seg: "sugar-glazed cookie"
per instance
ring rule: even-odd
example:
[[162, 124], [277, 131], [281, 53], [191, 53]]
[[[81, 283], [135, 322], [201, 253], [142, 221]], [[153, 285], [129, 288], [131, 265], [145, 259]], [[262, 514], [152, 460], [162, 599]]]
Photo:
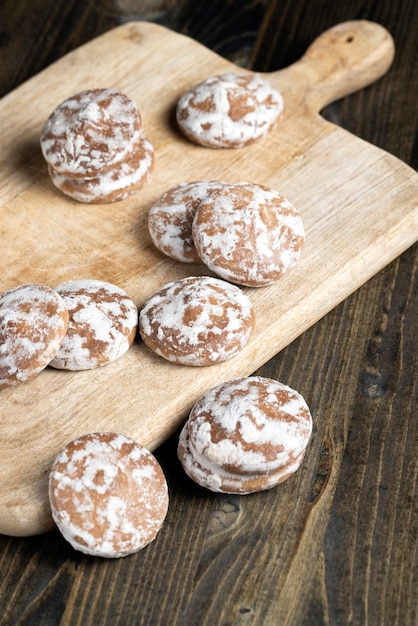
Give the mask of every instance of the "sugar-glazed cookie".
[[260, 287], [274, 282], [299, 260], [305, 237], [302, 220], [296, 208], [284, 197], [274, 189], [253, 183], [242, 182], [223, 186], [200, 203], [195, 214], [192, 228], [193, 240], [199, 257], [210, 269], [222, 278], [241, 285], [252, 287]]
[[137, 331], [138, 311], [136, 306], [123, 290], [117, 286], [103, 281], [86, 279], [65, 282], [55, 288], [57, 292], [62, 298], [69, 312], [69, 319], [67, 331], [60, 347], [49, 365], [58, 369], [77, 370], [84, 370], [108, 364], [125, 354], [134, 340]]
[[240, 148], [266, 135], [272, 129], [283, 110], [283, 97], [264, 77], [247, 73], [235, 73], [231, 72], [211, 77], [196, 85], [181, 96], [178, 101], [176, 111], [177, 122], [184, 135], [197, 144], [213, 148]]
[[123, 557], [138, 551], [154, 540], [161, 528], [168, 510], [168, 493], [167, 484], [161, 468], [154, 456], [147, 450], [131, 439], [121, 434], [98, 432], [81, 436], [68, 444], [57, 456], [52, 466], [49, 479], [49, 497], [53, 519], [63, 536], [75, 549], [90, 555], [111, 558]]
[[65, 303], [59, 294], [49, 287], [38, 284], [24, 284], [11, 289], [0, 295], [0, 388], [16, 385], [31, 380], [45, 368], [58, 351], [67, 329], [68, 319], [68, 313]]
[[193, 276], [165, 285], [146, 302], [140, 311], [139, 320], [139, 327], [142, 338], [149, 348], [160, 356], [172, 362], [194, 366], [203, 366], [210, 365], [229, 359], [243, 349], [250, 337], [255, 323], [255, 316], [252, 304], [247, 295], [238, 287], [216, 278], [205, 276]]
[[222, 182], [201, 180], [187, 183], [183, 183], [165, 192], [151, 207], [148, 216], [148, 227], [151, 238], [155, 246], [166, 255], [180, 262], [193, 263], [201, 262], [195, 248], [192, 236], [192, 223], [197, 206], [215, 190], [219, 189], [223, 184]]
[[202, 486], [216, 492], [246, 494], [271, 488], [282, 482], [297, 470], [303, 459], [312, 431], [312, 418], [306, 402], [298, 392], [273, 379], [256, 376], [230, 380], [215, 387], [202, 396], [194, 405], [179, 438], [178, 455], [185, 471], [193, 480]]
[[127, 154], [124, 160], [118, 162], [113, 169], [92, 178], [73, 178], [64, 176], [56, 171], [52, 166], [48, 167], [49, 174], [54, 185], [66, 195], [79, 202], [95, 204], [119, 201], [124, 199], [140, 190], [150, 179], [154, 164], [155, 155], [153, 145], [142, 135], [135, 143], [131, 152]]
[[136, 104], [126, 95], [114, 89], [89, 89], [76, 94], [63, 101], [51, 114], [45, 123], [41, 133], [41, 149], [47, 163], [53, 167], [56, 173], [67, 177], [86, 178], [96, 177], [111, 169], [126, 157], [142, 133], [142, 120]]

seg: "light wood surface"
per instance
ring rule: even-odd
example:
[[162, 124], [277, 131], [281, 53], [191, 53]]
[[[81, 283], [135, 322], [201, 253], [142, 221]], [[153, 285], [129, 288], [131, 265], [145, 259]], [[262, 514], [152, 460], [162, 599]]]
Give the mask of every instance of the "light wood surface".
[[[270, 137], [238, 151], [213, 151], [190, 144], [179, 133], [172, 117], [178, 96], [190, 86], [209, 75], [232, 69], [233, 65], [190, 39], [148, 23], [130, 23], [110, 32], [70, 54], [5, 97], [0, 104], [0, 124], [4, 130], [0, 158], [0, 222], [3, 256], [1, 291], [24, 282], [41, 282], [52, 286], [63, 280], [89, 277], [107, 280], [124, 288], [138, 305], [166, 282], [191, 274], [206, 273], [205, 267], [176, 264], [154, 250], [146, 229], [147, 208], [164, 190], [183, 181], [203, 179], [251, 180], [277, 188], [299, 208], [308, 237], [301, 263], [273, 286], [247, 291], [254, 304], [257, 317], [256, 333], [242, 353], [228, 362], [207, 368], [175, 366], [153, 355], [139, 342], [121, 360], [95, 371], [71, 373], [47, 369], [32, 383], [1, 392], [1, 435], [0, 532], [13, 535], [37, 534], [52, 526], [47, 499], [48, 468], [59, 449], [76, 435], [95, 430], [119, 430], [153, 450], [176, 430], [199, 395], [215, 384], [236, 375], [249, 375], [418, 239], [418, 178], [414, 171], [397, 159], [319, 117], [321, 107], [378, 79], [391, 65], [394, 44], [385, 29], [365, 21], [345, 23], [323, 34], [299, 62], [268, 77], [282, 91], [285, 103], [284, 119]], [[139, 195], [117, 204], [96, 206], [75, 204], [52, 188], [39, 149], [39, 132], [48, 114], [61, 100], [83, 88], [115, 86], [137, 100], [145, 125], [145, 132], [156, 149], [156, 168], [151, 182]]]

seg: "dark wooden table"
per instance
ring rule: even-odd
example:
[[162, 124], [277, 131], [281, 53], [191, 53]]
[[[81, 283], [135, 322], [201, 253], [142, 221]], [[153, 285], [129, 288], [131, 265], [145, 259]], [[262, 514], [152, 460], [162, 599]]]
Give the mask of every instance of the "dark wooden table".
[[[315, 429], [304, 467], [279, 488], [246, 498], [211, 494], [193, 485], [183, 474], [176, 458], [176, 437], [156, 452], [168, 479], [172, 505], [158, 540], [136, 555], [114, 561], [94, 559], [73, 551], [56, 531], [30, 538], [0, 537], [0, 625], [98, 625], [225, 626], [229, 625], [304, 626], [338, 625], [411, 626], [418, 624], [418, 517], [417, 512], [418, 460], [418, 300], [417, 277], [418, 249], [416, 244], [258, 371], [283, 381], [302, 392], [314, 413]], [[0, 7], [0, 93], [1, 97], [68, 51], [126, 20], [150, 19], [187, 34], [240, 65], [263, 71], [277, 70], [295, 61], [318, 34], [340, 21], [363, 18], [381, 23], [391, 32], [396, 44], [396, 60], [387, 75], [374, 85], [325, 109], [324, 116], [416, 167], [417, 162], [418, 78], [418, 4], [412, 0], [374, 2], [355, 0], [305, 2], [298, 0], [41, 0], [2, 0]], [[310, 484], [309, 497], [302, 496]]]

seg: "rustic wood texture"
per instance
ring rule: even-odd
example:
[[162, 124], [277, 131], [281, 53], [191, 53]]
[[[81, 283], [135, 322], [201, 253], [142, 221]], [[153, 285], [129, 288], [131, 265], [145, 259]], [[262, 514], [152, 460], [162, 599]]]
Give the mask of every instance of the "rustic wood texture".
[[[298, 624], [403, 624], [412, 626], [417, 620], [417, 464], [418, 440], [416, 410], [417, 246], [412, 247], [259, 370], [301, 390], [315, 413], [315, 433], [303, 470], [279, 489], [249, 498], [223, 497], [202, 492], [183, 476], [175, 456], [175, 436], [156, 451], [169, 480], [171, 499], [169, 518], [156, 542], [141, 553], [117, 562], [96, 561], [73, 552], [55, 532], [24, 539], [2, 537], [0, 595], [3, 624]], [[378, 83], [325, 109], [325, 116], [415, 166], [414, 135], [416, 125], [417, 75], [417, 8], [410, 2], [367, 4], [356, 2], [324, 2], [316, 7], [300, 2], [184, 2], [166, 16], [177, 30], [186, 31], [207, 45], [207, 35], [219, 29], [218, 51], [233, 40], [238, 44], [229, 54], [238, 56], [241, 43], [254, 69], [273, 71], [296, 60], [316, 36], [331, 25], [349, 19], [367, 18], [385, 25], [395, 38], [396, 56], [390, 72]], [[0, 8], [1, 38], [0, 85], [3, 95], [68, 50], [116, 24], [121, 18], [114, 5], [91, 3], [35, 1], [31, 4], [5, 1]], [[248, 14], [254, 16], [247, 31], [239, 17]]]

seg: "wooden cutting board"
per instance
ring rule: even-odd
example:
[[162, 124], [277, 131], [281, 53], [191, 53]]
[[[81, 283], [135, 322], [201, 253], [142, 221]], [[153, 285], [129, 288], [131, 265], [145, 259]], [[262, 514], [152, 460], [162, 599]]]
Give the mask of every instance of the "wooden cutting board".
[[[390, 66], [394, 53], [392, 38], [382, 27], [364, 20], [340, 24], [317, 39], [299, 62], [267, 77], [283, 94], [286, 109], [279, 126], [270, 136], [241, 150], [213, 150], [190, 144], [178, 131], [173, 113], [179, 94], [206, 76], [238, 68], [192, 40], [150, 23], [128, 23], [73, 51], [0, 101], [1, 148], [0, 153], [0, 231], [2, 256], [1, 291], [23, 283], [38, 282], [53, 286], [66, 279], [93, 278], [110, 281], [125, 289], [139, 306], [164, 283], [189, 275], [208, 273], [203, 266], [184, 265], [168, 259], [152, 247], [146, 225], [149, 206], [161, 193], [180, 182], [203, 179], [256, 182], [277, 188], [299, 208], [306, 228], [306, 244], [301, 262], [275, 285], [247, 291], [254, 304], [257, 316], [256, 332], [243, 352], [226, 363], [203, 368], [173, 365], [150, 353], [140, 341], [116, 363], [91, 371], [73, 373], [47, 369], [33, 381], [18, 388], [3, 390], [0, 397], [0, 532], [17, 536], [41, 533], [52, 527], [47, 495], [48, 470], [57, 452], [70, 440], [85, 432], [116, 429], [153, 450], [181, 425], [194, 401], [207, 389], [234, 376], [249, 375], [418, 239], [418, 178], [414, 171], [392, 156], [322, 119], [319, 112], [325, 105], [377, 80]], [[117, 204], [96, 206], [77, 204], [53, 189], [39, 147], [39, 136], [44, 120], [60, 101], [82, 89], [112, 86], [126, 93], [139, 104], [147, 134], [156, 149], [156, 167], [151, 183], [138, 195]]]

